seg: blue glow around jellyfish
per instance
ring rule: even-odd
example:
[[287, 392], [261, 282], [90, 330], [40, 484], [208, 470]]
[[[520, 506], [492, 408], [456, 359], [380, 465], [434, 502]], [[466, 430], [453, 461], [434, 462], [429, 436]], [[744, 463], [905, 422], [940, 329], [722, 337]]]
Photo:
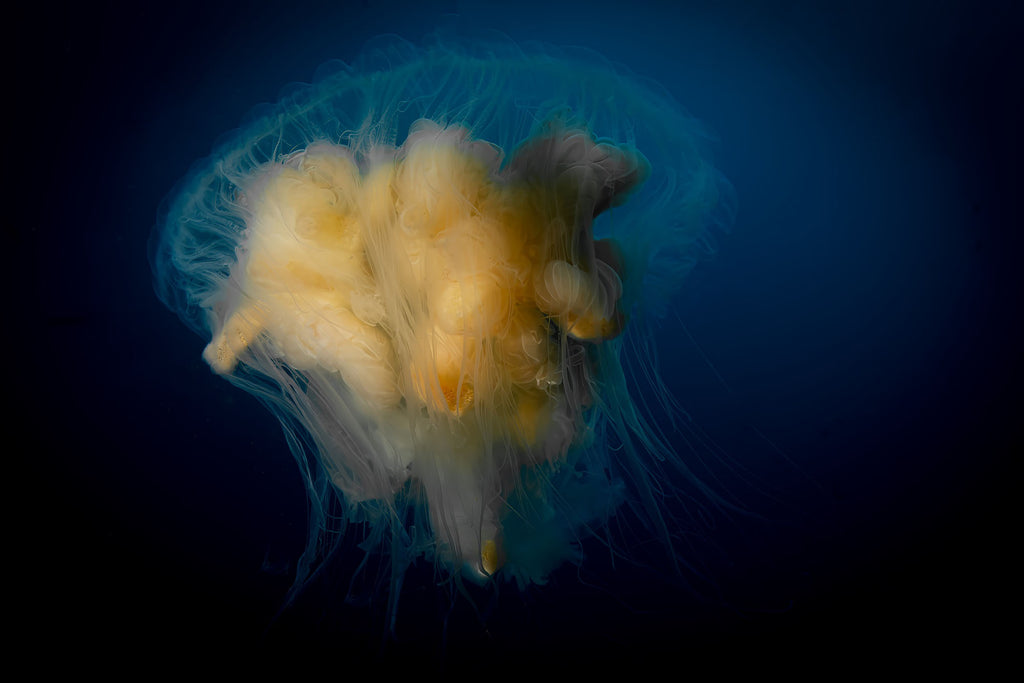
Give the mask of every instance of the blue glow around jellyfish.
[[729, 227], [733, 209], [731, 187], [701, 153], [702, 131], [667, 93], [590, 53], [503, 42], [416, 47], [395, 38], [371, 43], [354, 65], [331, 64], [310, 85], [293, 90], [227, 139], [174, 189], [152, 239], [151, 254], [158, 294], [193, 329], [210, 340], [203, 357], [215, 372], [257, 397], [279, 418], [309, 490], [312, 530], [294, 582], [298, 591], [354, 523], [363, 525], [363, 551], [387, 558], [392, 616], [405, 572], [416, 561], [432, 562], [453, 580], [514, 580], [520, 587], [541, 582], [564, 561], [579, 562], [587, 535], [609, 536], [608, 521], [626, 508], [664, 548], [668, 571], [687, 562], [672, 541], [676, 521], [664, 501], [684, 488], [716, 502], [655, 425], [674, 405], [656, 374], [646, 322], [664, 311], [681, 278], [709, 245], [711, 229]]

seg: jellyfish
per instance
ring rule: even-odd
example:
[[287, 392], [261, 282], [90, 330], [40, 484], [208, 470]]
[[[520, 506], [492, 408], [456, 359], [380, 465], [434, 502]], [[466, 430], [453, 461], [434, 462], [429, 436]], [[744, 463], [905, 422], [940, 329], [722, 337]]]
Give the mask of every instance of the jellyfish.
[[163, 302], [209, 342], [201, 356], [215, 373], [259, 398], [281, 423], [310, 495], [310, 535], [296, 575], [297, 588], [315, 572], [338, 539], [355, 525], [363, 526], [363, 552], [386, 556], [393, 605], [411, 563], [430, 562], [454, 580], [540, 584], [561, 564], [583, 558], [583, 541], [628, 507], [665, 546], [667, 567], [686, 561], [673, 546], [672, 514], [663, 505], [674, 480], [685, 479], [712, 498], [662, 432], [655, 414], [676, 410], [653, 364], [649, 322], [667, 310], [682, 278], [733, 218], [733, 190], [703, 152], [706, 135], [665, 90], [588, 51], [529, 44], [437, 40], [418, 47], [394, 37], [371, 41], [356, 62], [326, 64], [310, 85], [292, 87], [276, 105], [262, 107], [182, 180], [164, 204], [149, 247], [156, 289]]

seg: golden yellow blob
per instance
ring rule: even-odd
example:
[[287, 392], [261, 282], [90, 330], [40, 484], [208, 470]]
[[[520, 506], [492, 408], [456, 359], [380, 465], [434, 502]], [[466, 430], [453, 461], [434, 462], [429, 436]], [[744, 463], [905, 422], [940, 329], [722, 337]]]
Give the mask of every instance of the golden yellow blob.
[[[580, 131], [553, 134], [553, 143], [585, 157], [601, 150], [597, 163], [560, 167], [556, 158], [539, 165], [533, 156], [517, 170], [501, 170], [501, 150], [469, 138], [465, 130], [420, 122], [402, 148], [377, 154], [368, 169], [360, 170], [347, 146], [319, 143], [266, 171], [247, 198], [252, 211], [239, 278], [244, 295], [205, 353], [216, 372], [229, 373], [260, 334], [288, 365], [299, 370], [316, 366], [338, 373], [370, 412], [420, 405], [430, 413], [463, 420], [471, 410], [486, 410], [497, 437], [536, 443], [560, 394], [559, 344], [563, 335], [592, 342], [619, 334], [623, 322], [618, 302], [621, 291], [615, 270], [595, 257], [590, 229], [595, 203], [580, 201], [581, 193], [591, 192], [609, 154]], [[617, 163], [637, 165], [620, 152]]]
[[481, 559], [483, 571], [488, 575], [492, 575], [501, 567], [502, 563], [498, 546], [494, 539], [488, 539], [484, 544], [481, 553]]

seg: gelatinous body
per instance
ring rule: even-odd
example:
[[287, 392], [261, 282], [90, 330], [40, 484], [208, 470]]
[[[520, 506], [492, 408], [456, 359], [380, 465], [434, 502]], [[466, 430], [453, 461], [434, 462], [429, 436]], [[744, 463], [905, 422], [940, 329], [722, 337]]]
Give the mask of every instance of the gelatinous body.
[[[391, 554], [395, 592], [407, 565], [422, 555], [482, 580], [501, 571], [522, 583], [541, 582], [560, 562], [578, 557], [580, 534], [599, 527], [626, 500], [672, 549], [656, 491], [687, 469], [647, 419], [649, 408], [670, 406], [656, 377], [628, 372], [620, 354], [646, 308], [660, 308], [707, 239], [707, 227], [730, 220], [728, 185], [698, 152], [699, 129], [666, 95], [592, 56], [508, 45], [415, 48], [395, 40], [372, 45], [356, 67], [343, 66], [260, 113], [187, 178], [172, 197], [152, 245], [157, 288], [165, 302], [211, 341], [202, 355], [214, 371], [257, 395], [279, 416], [309, 484], [314, 528], [297, 583], [324, 554], [322, 541], [355, 520], [372, 528], [367, 551]], [[652, 369], [642, 357], [633, 367]]]

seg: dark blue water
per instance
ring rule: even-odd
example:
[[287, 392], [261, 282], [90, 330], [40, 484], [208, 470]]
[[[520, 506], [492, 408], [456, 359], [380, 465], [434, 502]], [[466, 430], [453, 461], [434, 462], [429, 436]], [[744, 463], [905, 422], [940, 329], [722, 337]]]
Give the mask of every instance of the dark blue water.
[[[40, 92], [25, 101], [32, 137], [14, 129], [11, 165], [29, 171], [8, 201], [35, 209], [12, 215], [18, 275], [6, 337], [21, 385], [12, 433], [29, 437], [7, 457], [31, 468], [10, 482], [11, 520], [25, 542], [10, 559], [31, 588], [22, 633], [87, 657], [117, 658], [134, 651], [161, 658], [216, 654], [242, 667], [284, 653], [303, 666], [334, 663], [340, 675], [366, 661], [381, 671], [461, 666], [597, 672], [610, 661], [626, 661], [637, 673], [666, 662], [678, 676], [705, 664], [773, 669], [828, 657], [834, 671], [887, 654], [927, 664], [952, 656], [983, 663], [999, 656], [1012, 641], [996, 620], [1013, 595], [1011, 553], [1018, 539], [1012, 457], [1021, 451], [1020, 207], [1021, 19], [1012, 2], [788, 3], [639, 3], [525, 3], [512, 10], [486, 3], [292, 3], [261, 7], [173, 3], [154, 11], [128, 4], [64, 11], [30, 21], [50, 55], [19, 74], [14, 92]], [[308, 598], [274, 622], [305, 539], [305, 492], [278, 427], [255, 401], [211, 374], [199, 356], [206, 341], [190, 333], [152, 294], [145, 245], [163, 195], [256, 103], [273, 100], [286, 83], [305, 80], [328, 58], [352, 59], [367, 38], [388, 31], [416, 42], [451, 14], [465, 27], [500, 29], [512, 38], [588, 46], [659, 82], [717, 134], [716, 161], [738, 190], [739, 217], [717, 256], [695, 270], [658, 336], [664, 377], [696, 422], [775, 494], [763, 523], [722, 524], [718, 568], [736, 609], [696, 602], [688, 592], [635, 581], [631, 568], [610, 568], [595, 548], [591, 566], [613, 590], [584, 587], [571, 567], [526, 597], [505, 589], [483, 626], [464, 603], [453, 612], [444, 644], [429, 570], [409, 576], [398, 641], [382, 645], [373, 608], [337, 606], [347, 587], [315, 586]]]

